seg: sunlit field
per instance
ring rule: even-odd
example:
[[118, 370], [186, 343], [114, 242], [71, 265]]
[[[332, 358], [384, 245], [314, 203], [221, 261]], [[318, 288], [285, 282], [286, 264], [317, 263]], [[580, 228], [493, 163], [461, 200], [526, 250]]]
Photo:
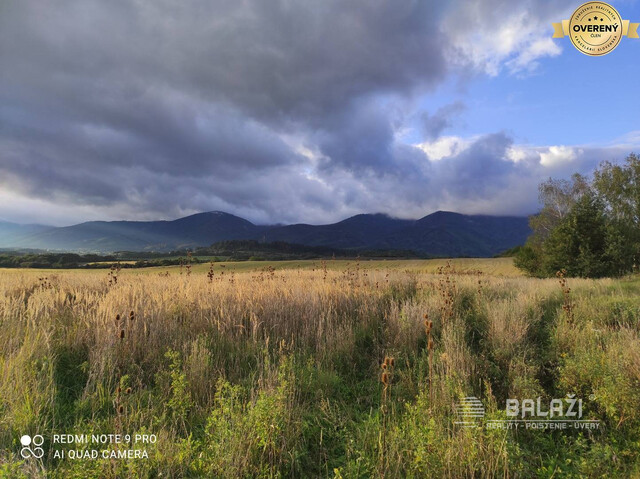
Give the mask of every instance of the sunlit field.
[[[0, 477], [114, 478], [119, 477], [310, 477], [355, 478], [386, 477], [638, 477], [640, 473], [640, 279], [631, 277], [618, 280], [536, 279], [522, 277], [509, 258], [412, 261], [309, 261], [221, 263], [117, 271], [115, 281], [110, 271], [0, 270]], [[600, 420], [598, 429], [564, 430], [519, 430], [486, 428], [488, 422], [506, 418], [505, 403], [508, 398], [540, 398], [544, 405], [569, 395], [582, 399], [582, 420]], [[155, 435], [154, 443], [110, 445], [113, 450], [145, 450], [148, 458], [69, 458], [95, 447], [89, 444], [54, 444], [54, 434], [86, 434]], [[475, 427], [461, 427], [455, 405], [470, 395], [482, 401], [486, 412]], [[21, 458], [21, 435], [43, 435], [43, 458]]]
[[[294, 269], [313, 270], [325, 268], [329, 270], [344, 271], [349, 269], [372, 270], [380, 270], [422, 273], [436, 273], [439, 268], [450, 264], [457, 272], [470, 273], [481, 272], [488, 275], [503, 276], [522, 276], [522, 272], [514, 266], [512, 258], [470, 258], [415, 260], [372, 260], [355, 258], [348, 260], [342, 259], [330, 260], [247, 261], [231, 262], [222, 261], [213, 263], [214, 271], [233, 271], [238, 272], [259, 271], [271, 268], [278, 270], [290, 270]], [[132, 270], [122, 269], [120, 275], [135, 274], [156, 274], [169, 272], [173, 274], [180, 274], [181, 266], [143, 268]], [[69, 269], [41, 269], [31, 268], [27, 270], [45, 276], [62, 272], [69, 272]], [[207, 273], [211, 267], [210, 263], [192, 264], [191, 269], [193, 273]], [[21, 274], [24, 270], [12, 268], [0, 268], [0, 272], [8, 274]], [[77, 273], [92, 273], [96, 270], [77, 269]], [[182, 273], [187, 274], [186, 266], [182, 266]], [[133, 261], [122, 261], [121, 264], [134, 263]]]

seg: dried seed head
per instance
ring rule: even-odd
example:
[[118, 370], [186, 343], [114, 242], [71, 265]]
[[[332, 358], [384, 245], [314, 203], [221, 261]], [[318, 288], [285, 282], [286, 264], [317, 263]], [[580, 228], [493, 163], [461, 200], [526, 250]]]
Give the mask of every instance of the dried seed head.
[[430, 320], [425, 320], [424, 324], [425, 326], [426, 334], [430, 334], [431, 330], [432, 330], [433, 322]]
[[387, 372], [383, 372], [381, 376], [381, 381], [384, 385], [385, 387], [388, 386], [389, 382], [389, 376]]
[[132, 392], [132, 388], [130, 387], [128, 387], [125, 392], [127, 393], [125, 394], [130, 394]]
[[394, 357], [390, 357], [389, 360], [389, 365], [390, 367], [394, 367], [395, 360]]
[[124, 329], [120, 331], [120, 336], [119, 334], [120, 339], [124, 339], [125, 337], [125, 331]]
[[129, 316], [130, 318], [130, 320], [134, 320], [135, 318], [135, 312], [133, 311], [131, 311]]
[[387, 364], [385, 363], [384, 362], [381, 366], [382, 369], [385, 370], [387, 369]]
[[120, 405], [118, 408], [118, 411], [121, 415], [124, 411], [124, 406]]
[[115, 320], [118, 321], [120, 320], [120, 314], [116, 314]]

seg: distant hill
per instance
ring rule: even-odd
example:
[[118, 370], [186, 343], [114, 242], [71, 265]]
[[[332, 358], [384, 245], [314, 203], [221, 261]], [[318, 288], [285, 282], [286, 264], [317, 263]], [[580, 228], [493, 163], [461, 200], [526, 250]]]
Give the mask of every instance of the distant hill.
[[[261, 239], [265, 241], [279, 241], [316, 246], [324, 246], [336, 248], [368, 248], [375, 247], [379, 239], [395, 233], [410, 226], [416, 221], [396, 219], [382, 214], [360, 214], [334, 224], [324, 225], [317, 225], [299, 224], [269, 228], [264, 231]], [[394, 246], [388, 249], [398, 249]]]
[[505, 217], [478, 215], [464, 215], [456, 213], [439, 211], [414, 222], [410, 225], [382, 239], [374, 245], [378, 248], [389, 248], [391, 244], [395, 248], [427, 252], [431, 255], [438, 256], [451, 256], [458, 257], [462, 256], [483, 257], [493, 256], [513, 247], [524, 244], [531, 231], [528, 225], [528, 219], [521, 217]]
[[22, 242], [24, 238], [35, 234], [39, 234], [51, 229], [55, 229], [55, 228], [48, 226], [36, 224], [29, 224], [23, 225], [4, 221], [0, 221], [0, 247], [7, 245], [11, 245], [12, 247]]
[[18, 238], [19, 243], [2, 242], [0, 246], [7, 246], [68, 251], [89, 251], [102, 252], [125, 251], [168, 251], [190, 247], [205, 246], [218, 241], [234, 239], [254, 239], [261, 229], [248, 221], [230, 214], [219, 212], [209, 212], [197, 214], [171, 221], [114, 221], [110, 222], [100, 221], [87, 222], [71, 226], [47, 229], [47, 230]]
[[357, 215], [334, 224], [322, 225], [303, 224], [266, 226], [256, 225], [242, 218], [223, 212], [200, 213], [172, 221], [93, 221], [65, 227], [48, 227], [40, 225], [18, 225], [0, 222], [0, 247], [90, 252], [137, 251], [166, 251], [207, 246], [217, 242], [231, 240], [256, 240], [262, 242], [283, 242], [318, 247], [359, 250], [410, 250], [420, 254], [434, 256], [464, 256], [489, 257], [524, 243], [530, 232], [527, 218], [461, 214], [439, 211], [415, 221], [393, 218], [383, 214], [365, 214]]

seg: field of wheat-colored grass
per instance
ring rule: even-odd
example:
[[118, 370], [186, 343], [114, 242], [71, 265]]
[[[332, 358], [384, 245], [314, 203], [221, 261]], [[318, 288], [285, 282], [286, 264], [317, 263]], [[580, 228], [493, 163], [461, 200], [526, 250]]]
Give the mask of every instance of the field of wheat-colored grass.
[[[8, 477], [486, 477], [631, 477], [640, 475], [640, 282], [637, 278], [592, 280], [522, 278], [508, 258], [486, 260], [250, 262], [119, 271], [115, 282], [107, 271], [0, 270], [0, 477]], [[487, 420], [503, 418], [506, 398], [564, 398], [568, 393], [584, 398], [584, 417], [602, 421], [598, 431], [516, 431], [457, 427], [454, 405], [463, 397], [476, 396], [484, 402]], [[157, 442], [146, 447], [150, 458], [73, 460], [54, 458], [53, 450], [89, 447], [53, 445], [51, 437], [58, 434], [156, 434]], [[21, 459], [19, 437], [26, 433], [44, 436], [43, 459]]]
[[[459, 272], [469, 272], [480, 271], [484, 274], [498, 276], [522, 276], [522, 272], [514, 266], [512, 258], [458, 258], [456, 259], [403, 260], [391, 259], [378, 259], [374, 260], [364, 259], [310, 260], [260, 261], [223, 261], [214, 263], [214, 270], [222, 270], [227, 267], [231, 271], [239, 272], [258, 271], [268, 268], [273, 268], [277, 270], [285, 270], [298, 269], [313, 270], [325, 268], [329, 270], [342, 271], [349, 269], [365, 269], [426, 273], [435, 273], [441, 267], [449, 263]], [[161, 272], [172, 272], [180, 275], [181, 266], [155, 267], [123, 271], [129, 274], [157, 274]], [[210, 267], [210, 263], [192, 264], [191, 269], [194, 273], [207, 273]], [[66, 269], [55, 270], [49, 269], [28, 269], [32, 272], [37, 272], [43, 276], [57, 272], [70, 272]], [[18, 274], [25, 270], [9, 268], [0, 268], [0, 273], [13, 274]], [[90, 273], [96, 271], [91, 269], [78, 269], [76, 273]], [[124, 261], [120, 264], [134, 263]], [[181, 270], [186, 273], [184, 265]]]

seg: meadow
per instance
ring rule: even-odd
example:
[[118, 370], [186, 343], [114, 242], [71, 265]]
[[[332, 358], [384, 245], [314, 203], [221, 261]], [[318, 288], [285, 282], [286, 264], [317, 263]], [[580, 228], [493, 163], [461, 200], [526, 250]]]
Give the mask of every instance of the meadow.
[[[351, 260], [221, 263], [133, 270], [111, 271], [0, 270], [0, 477], [104, 478], [145, 477], [328, 477], [333, 478], [466, 477], [640, 477], [640, 277], [616, 279], [535, 279], [522, 276], [508, 258], [490, 259], [357, 261]], [[505, 401], [510, 398], [541, 398], [542, 403], [569, 395], [583, 399], [583, 420], [600, 420], [598, 429], [570, 430], [491, 429], [485, 422], [506, 418]], [[109, 445], [112, 450], [144, 449], [148, 458], [101, 457], [71, 460], [69, 453], [81, 456], [96, 446], [86, 443], [62, 444], [54, 442], [55, 434], [154, 435], [154, 443]], [[460, 426], [455, 405], [468, 396], [480, 398], [487, 412], [476, 428]], [[43, 435], [43, 458], [21, 458], [21, 435]]]

